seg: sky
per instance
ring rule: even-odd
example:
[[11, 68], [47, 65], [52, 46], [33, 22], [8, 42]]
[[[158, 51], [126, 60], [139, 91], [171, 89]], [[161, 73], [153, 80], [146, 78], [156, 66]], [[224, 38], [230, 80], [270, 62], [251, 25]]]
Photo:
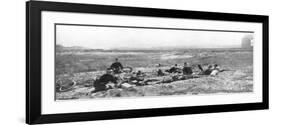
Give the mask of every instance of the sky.
[[56, 30], [56, 43], [67, 47], [74, 46], [79, 46], [94, 49], [140, 49], [163, 48], [233, 48], [241, 46], [241, 40], [246, 36], [252, 35], [252, 33], [230, 32], [199, 31], [189, 30], [177, 30], [153, 29], [135, 28], [113, 27], [107, 27], [85, 26], [63, 25], [57, 25]]

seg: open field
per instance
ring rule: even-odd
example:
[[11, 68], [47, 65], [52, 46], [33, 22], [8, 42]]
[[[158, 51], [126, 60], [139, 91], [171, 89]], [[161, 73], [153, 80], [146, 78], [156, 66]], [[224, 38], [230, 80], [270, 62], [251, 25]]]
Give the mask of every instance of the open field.
[[[174, 50], [122, 50], [100, 51], [76, 52], [56, 52], [56, 81], [68, 81], [73, 80], [77, 82], [76, 86], [71, 90], [64, 92], [56, 92], [56, 100], [79, 99], [123, 97], [148, 96], [182, 95], [194, 95], [203, 94], [226, 93], [230, 93], [253, 92], [253, 51], [250, 49], [176, 49]], [[151, 84], [143, 86], [136, 86], [128, 88], [116, 88], [91, 94], [89, 93], [95, 89], [92, 85], [94, 80], [105, 72], [105, 69], [111, 65], [115, 58], [119, 58], [119, 61], [126, 67], [132, 67], [134, 72], [139, 70], [145, 73], [148, 79], [154, 78], [157, 79], [166, 79], [172, 77], [169, 74], [160, 78], [156, 76], [157, 69], [167, 69], [172, 65], [177, 64], [182, 66], [184, 62], [188, 62], [192, 67], [194, 72], [200, 72], [196, 64], [201, 64], [205, 70], [209, 64], [218, 64], [222, 69], [226, 69], [226, 71], [219, 73], [216, 77], [206, 76], [199, 76], [199, 78], [194, 78], [164, 83]], [[161, 64], [161, 67], [157, 67], [157, 64]], [[68, 84], [63, 82], [59, 84]]]

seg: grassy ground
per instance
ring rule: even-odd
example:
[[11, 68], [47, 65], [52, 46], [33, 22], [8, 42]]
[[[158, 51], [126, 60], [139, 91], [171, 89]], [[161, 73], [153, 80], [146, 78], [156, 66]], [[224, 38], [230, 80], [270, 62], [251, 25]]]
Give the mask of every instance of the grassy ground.
[[[154, 96], [177, 95], [195, 95], [202, 94], [225, 93], [230, 93], [253, 92], [253, 55], [252, 50], [230, 49], [190, 49], [192, 50], [169, 51], [137, 52], [101, 53], [57, 54], [56, 57], [56, 79], [71, 79], [77, 81], [77, 85], [72, 90], [65, 92], [56, 92], [56, 99], [61, 100], [71, 99], [96, 98], [128, 97], [141, 96]], [[193, 71], [197, 72], [200, 70], [194, 65], [201, 64], [205, 69], [208, 64], [219, 64], [220, 67], [227, 70], [214, 77], [208, 76], [201, 76], [198, 78], [176, 81], [169, 83], [147, 85], [145, 86], [136, 86], [132, 88], [117, 88], [91, 94], [88, 93], [95, 89], [91, 85], [93, 79], [103, 74], [105, 69], [110, 66], [114, 58], [118, 58], [124, 65], [134, 67], [134, 70], [141, 70], [145, 72], [149, 72], [149, 77], [154, 77], [155, 73], [157, 69], [156, 64], [160, 63], [165, 65], [161, 68], [165, 68], [176, 63], [181, 65], [185, 62], [190, 63], [193, 67]], [[172, 57], [170, 58], [163, 58], [163, 54], [166, 57]]]

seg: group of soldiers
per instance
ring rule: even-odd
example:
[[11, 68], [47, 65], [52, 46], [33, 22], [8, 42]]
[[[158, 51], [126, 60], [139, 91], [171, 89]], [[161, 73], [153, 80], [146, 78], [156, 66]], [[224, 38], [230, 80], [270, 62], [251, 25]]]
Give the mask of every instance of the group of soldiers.
[[[124, 67], [123, 66], [118, 60], [118, 58], [116, 58], [114, 63], [109, 67], [111, 68], [107, 68], [106, 73], [102, 75], [99, 79], [95, 80], [94, 84], [95, 89], [92, 93], [109, 89], [117, 87], [120, 87], [123, 83], [128, 84], [129, 81], [135, 85], [146, 85], [152, 80], [150, 79], [144, 80], [145, 73], [139, 71], [131, 73], [132, 74], [129, 78], [125, 80], [121, 78], [122, 79], [121, 81], [123, 82], [120, 82], [120, 77], [118, 77], [122, 72]], [[209, 65], [207, 69], [204, 70], [201, 65], [197, 65], [200, 70], [200, 72], [198, 73], [194, 73], [192, 69], [193, 69], [189, 64], [185, 62], [183, 65], [183, 67], [179, 67], [177, 64], [173, 65], [170, 69], [163, 71], [159, 68], [156, 73], [157, 73], [157, 76], [164, 76], [168, 74], [182, 74], [180, 75], [174, 75], [176, 79], [172, 78], [175, 80], [178, 80], [190, 78], [199, 78], [196, 76], [201, 75], [207, 75], [214, 76], [218, 74], [218, 73], [222, 71], [217, 64], [211, 65]], [[170, 82], [168, 81], [164, 81], [164, 80], [160, 82]], [[161, 63], [157, 66], [161, 67]]]
[[[176, 64], [169, 69], [168, 70], [164, 70], [169, 73], [182, 73], [184, 75], [193, 75], [195, 74], [192, 69], [192, 67], [188, 65], [189, 64], [185, 62], [182, 68], [181, 68]], [[224, 71], [219, 68], [218, 64], [210, 65], [209, 65], [207, 69], [204, 70], [200, 64], [199, 64], [197, 65], [200, 70], [200, 72], [196, 74], [199, 75], [207, 75], [214, 76], [218, 74], [218, 73]], [[160, 76], [164, 76], [165, 74], [160, 68], [157, 72], [157, 75]]]

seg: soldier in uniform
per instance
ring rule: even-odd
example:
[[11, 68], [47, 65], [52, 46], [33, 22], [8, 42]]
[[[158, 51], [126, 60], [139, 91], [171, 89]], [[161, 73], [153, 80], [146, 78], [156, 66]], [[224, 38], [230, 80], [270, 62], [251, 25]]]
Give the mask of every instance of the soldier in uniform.
[[113, 73], [112, 69], [108, 68], [110, 69], [107, 69], [106, 73], [103, 75], [98, 79], [94, 82], [94, 85], [95, 89], [92, 93], [100, 91], [102, 91], [115, 87], [113, 86], [117, 84], [117, 79], [114, 75], [113, 77]]
[[117, 74], [121, 73], [122, 69], [123, 71], [123, 66], [122, 65], [118, 60], [118, 58], [116, 58], [115, 61], [110, 67], [113, 71], [116, 75]]

